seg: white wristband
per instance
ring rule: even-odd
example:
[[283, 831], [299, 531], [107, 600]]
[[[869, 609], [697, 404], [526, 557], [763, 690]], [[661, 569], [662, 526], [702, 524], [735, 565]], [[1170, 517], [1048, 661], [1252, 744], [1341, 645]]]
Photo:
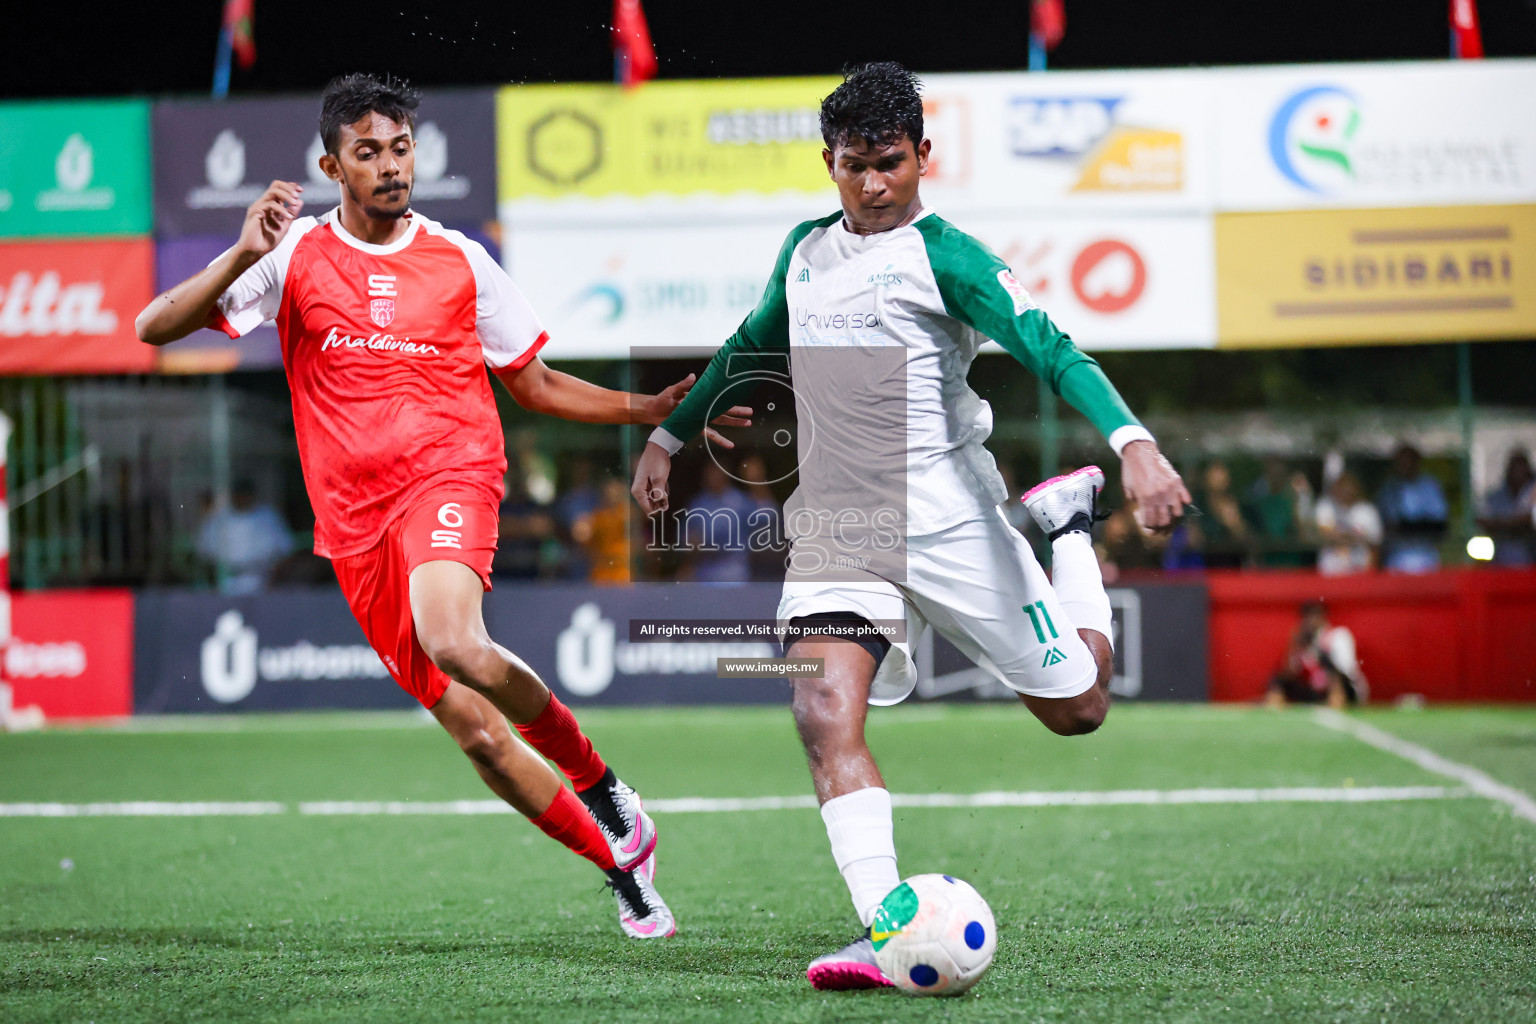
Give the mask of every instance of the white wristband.
[[656, 444], [663, 448], [670, 455], [675, 455], [686, 443], [679, 439], [663, 428], [658, 425], [649, 437], [648, 441]]
[[1149, 441], [1155, 444], [1155, 438], [1146, 428], [1140, 425], [1126, 425], [1116, 429], [1109, 435], [1108, 442], [1118, 457], [1123, 457], [1123, 450], [1129, 444], [1136, 441]]

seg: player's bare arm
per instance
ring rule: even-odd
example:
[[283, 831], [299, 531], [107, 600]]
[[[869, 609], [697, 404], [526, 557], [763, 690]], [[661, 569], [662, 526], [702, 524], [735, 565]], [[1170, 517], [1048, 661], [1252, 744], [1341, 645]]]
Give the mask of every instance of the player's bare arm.
[[[521, 368], [496, 374], [520, 405], [528, 410], [574, 421], [595, 423], [659, 425], [686, 396], [697, 378], [692, 374], [655, 395], [642, 395], [608, 389], [551, 368], [536, 356]], [[712, 421], [719, 426], [750, 426], [751, 407], [735, 406]], [[732, 441], [708, 428], [705, 435], [713, 442], [727, 448], [735, 447]]]
[[210, 326], [217, 301], [242, 274], [279, 245], [302, 208], [302, 186], [292, 182], [274, 181], [260, 198], [249, 207], [236, 245], [224, 253], [208, 267], [155, 298], [135, 319], [136, 332], [141, 341], [158, 346], [178, 340], [199, 329]]
[[1137, 503], [1136, 517], [1143, 529], [1153, 533], [1166, 532], [1174, 527], [1191, 497], [1179, 475], [1154, 442], [1139, 440], [1127, 444], [1122, 453], [1122, 481], [1126, 499]]

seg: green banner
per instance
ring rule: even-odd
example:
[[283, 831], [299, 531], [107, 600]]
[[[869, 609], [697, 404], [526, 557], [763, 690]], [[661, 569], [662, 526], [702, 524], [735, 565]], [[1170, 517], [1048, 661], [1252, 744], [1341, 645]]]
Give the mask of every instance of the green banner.
[[151, 227], [149, 140], [149, 105], [142, 101], [127, 101], [0, 104], [0, 238], [148, 234]]

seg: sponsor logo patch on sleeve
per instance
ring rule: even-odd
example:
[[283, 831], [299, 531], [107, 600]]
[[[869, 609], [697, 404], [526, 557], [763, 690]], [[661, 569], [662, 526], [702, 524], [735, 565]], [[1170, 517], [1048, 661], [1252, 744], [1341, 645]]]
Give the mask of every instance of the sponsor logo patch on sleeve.
[[1021, 315], [1029, 310], [1037, 308], [1024, 286], [1018, 282], [1009, 269], [1005, 268], [997, 273], [997, 279], [1004, 291], [1011, 297], [1016, 315]]

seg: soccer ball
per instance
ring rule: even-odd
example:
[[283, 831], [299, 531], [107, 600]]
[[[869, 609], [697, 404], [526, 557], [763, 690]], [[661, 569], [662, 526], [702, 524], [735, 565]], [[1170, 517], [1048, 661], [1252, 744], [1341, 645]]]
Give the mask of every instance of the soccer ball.
[[959, 995], [974, 985], [991, 965], [996, 946], [996, 927], [989, 905], [971, 885], [946, 874], [925, 874], [910, 877], [885, 897], [870, 928], [876, 959], [881, 971], [908, 995]]

